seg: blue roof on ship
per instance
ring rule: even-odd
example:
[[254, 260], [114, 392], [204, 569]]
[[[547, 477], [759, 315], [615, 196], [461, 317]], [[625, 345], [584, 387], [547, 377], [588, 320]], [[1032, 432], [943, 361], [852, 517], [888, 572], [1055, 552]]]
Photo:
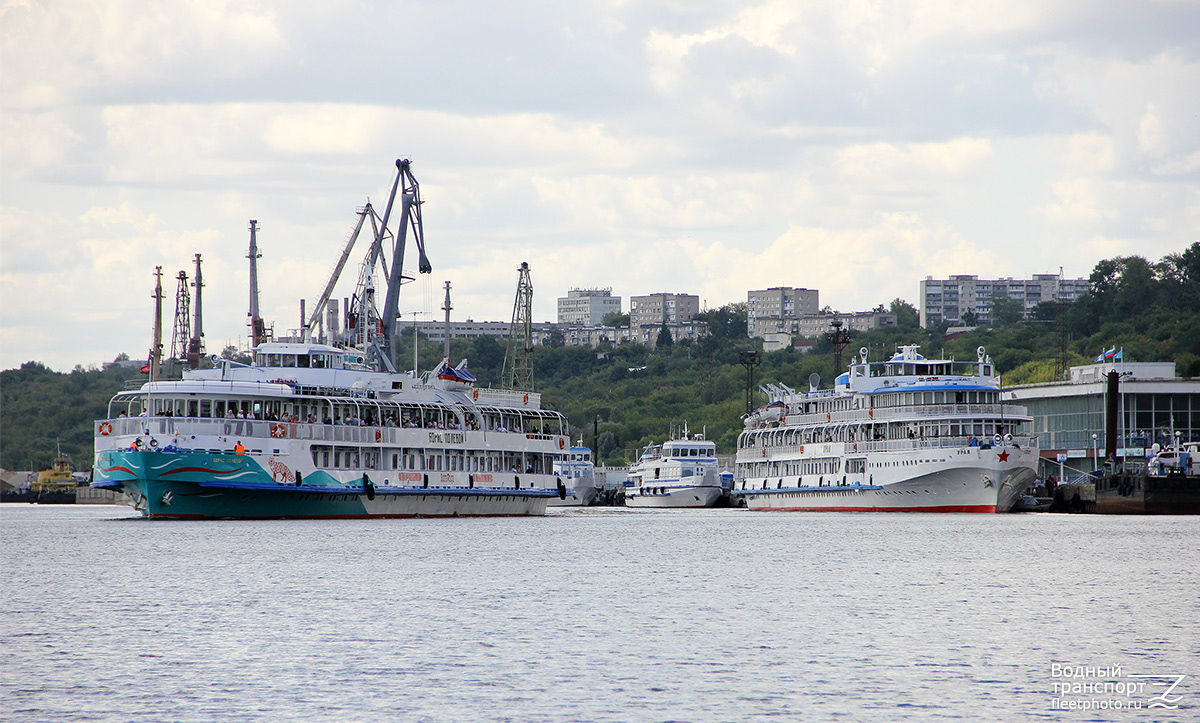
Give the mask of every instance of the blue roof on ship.
[[934, 384], [926, 383], [906, 383], [884, 387], [878, 387], [864, 393], [871, 394], [901, 391], [912, 391], [916, 390], [923, 391], [998, 391], [997, 387], [975, 384], [965, 384], [943, 383]]

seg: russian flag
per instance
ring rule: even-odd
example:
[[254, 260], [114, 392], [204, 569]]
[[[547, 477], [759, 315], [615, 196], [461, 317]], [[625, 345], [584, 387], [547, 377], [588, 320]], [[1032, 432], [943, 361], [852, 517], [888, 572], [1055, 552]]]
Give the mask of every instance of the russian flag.
[[1119, 359], [1118, 353], [1116, 347], [1112, 347], [1110, 350], [1104, 351], [1094, 359], [1094, 363], [1099, 363], [1117, 358]]

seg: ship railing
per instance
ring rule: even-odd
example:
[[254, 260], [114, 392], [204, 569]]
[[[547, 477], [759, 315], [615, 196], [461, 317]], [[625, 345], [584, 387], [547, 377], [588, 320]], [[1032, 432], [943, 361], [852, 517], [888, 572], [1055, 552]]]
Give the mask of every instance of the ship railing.
[[1026, 407], [1012, 404], [935, 404], [933, 405], [914, 405], [884, 408], [840, 410], [824, 413], [792, 414], [787, 417], [788, 424], [809, 425], [822, 425], [832, 423], [869, 424], [875, 422], [903, 419], [982, 417], [1028, 417]]
[[1026, 449], [1037, 449], [1035, 436], [1014, 436], [1011, 443], [1005, 442], [997, 445], [990, 439], [976, 439], [979, 445], [970, 445], [971, 436], [940, 437], [921, 439], [878, 440], [864, 441], [819, 441], [800, 444], [771, 446], [766, 448], [766, 454], [758, 447], [749, 447], [738, 451], [735, 459], [739, 462], [767, 461], [775, 458], [822, 457], [838, 457], [865, 453], [902, 452], [938, 449], [968, 448], [974, 446], [984, 449], [992, 448], [997, 449], [1010, 445]]
[[490, 404], [507, 407], [521, 407], [540, 408], [541, 393], [533, 392], [526, 392], [518, 390], [511, 390], [484, 388], [475, 388], [472, 392], [478, 392], [478, 396], [474, 397], [479, 404]]
[[154, 416], [150, 417], [123, 417], [99, 422], [105, 425], [99, 437], [144, 437], [143, 442], [148, 445], [152, 439], [160, 446], [173, 442], [178, 446], [187, 448], [191, 437], [223, 436], [230, 438], [231, 444], [239, 439], [270, 438], [357, 444], [460, 445], [470, 436], [478, 440], [480, 435], [504, 435], [506, 448], [517, 445], [516, 439], [525, 439], [534, 447], [541, 448], [552, 444], [557, 451], [557, 435], [526, 433], [514, 430], [510, 433], [490, 431], [442, 429], [424, 427], [408, 428], [385, 426], [367, 426], [264, 420]]

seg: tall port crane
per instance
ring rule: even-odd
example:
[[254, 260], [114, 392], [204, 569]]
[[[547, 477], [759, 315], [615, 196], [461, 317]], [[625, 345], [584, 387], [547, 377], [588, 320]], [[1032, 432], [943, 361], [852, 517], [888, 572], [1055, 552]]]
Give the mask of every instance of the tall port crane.
[[[354, 332], [346, 341], [365, 350], [372, 361], [387, 371], [396, 372], [394, 359], [397, 343], [396, 321], [398, 314], [400, 286], [407, 278], [403, 272], [405, 247], [410, 227], [418, 252], [418, 271], [427, 275], [433, 271], [425, 252], [419, 186], [411, 170], [411, 161], [399, 158], [396, 162], [397, 173], [382, 217], [378, 216], [369, 202], [358, 210], [359, 217], [321, 295], [315, 305], [307, 324], [309, 334], [321, 318], [353, 248], [369, 217], [374, 237], [361, 270], [354, 297], [346, 313]], [[374, 272], [377, 265], [382, 268], [387, 281], [382, 312], [377, 312]], [[388, 226], [398, 192], [401, 200], [398, 233], [392, 234]], [[388, 239], [393, 239], [392, 262], [389, 270], [384, 247]]]
[[508, 344], [501, 380], [501, 388], [531, 390], [533, 379], [533, 368], [532, 359], [533, 345], [531, 316], [533, 293], [533, 288], [530, 276], [530, 268], [527, 262], [522, 262], [518, 269], [519, 275]]
[[186, 359], [190, 324], [190, 294], [188, 288], [188, 279], [185, 271], [179, 270], [177, 277], [178, 282], [177, 287], [175, 315], [171, 346], [171, 359], [176, 360]]

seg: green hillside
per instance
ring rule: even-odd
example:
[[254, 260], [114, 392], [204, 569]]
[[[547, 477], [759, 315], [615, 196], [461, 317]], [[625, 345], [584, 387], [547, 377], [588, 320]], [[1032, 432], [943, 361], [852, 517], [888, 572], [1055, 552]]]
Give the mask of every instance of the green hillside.
[[[1200, 376], [1200, 242], [1154, 263], [1137, 256], [1100, 261], [1090, 276], [1091, 292], [1071, 305], [1042, 304], [1027, 321], [1005, 300], [996, 301], [994, 326], [947, 339], [943, 329], [919, 329], [915, 307], [897, 298], [890, 305], [898, 317], [898, 327], [854, 335], [843, 359], [866, 346], [872, 359], [882, 359], [902, 344], [920, 344], [923, 355], [974, 359], [976, 346], [986, 346], [1007, 384], [1053, 381], [1066, 366], [1089, 363], [1103, 348], [1123, 347], [1125, 361], [1174, 361], [1181, 376]], [[694, 343], [661, 344], [654, 352], [634, 343], [606, 351], [554, 345], [534, 349], [535, 386], [543, 395], [543, 404], [568, 414], [576, 438], [582, 435], [590, 446], [594, 424], [598, 425], [601, 460], [613, 464], [631, 461], [639, 446], [662, 441], [673, 423], [687, 423], [693, 432], [705, 431], [723, 453], [733, 452], [746, 402], [746, 369], [738, 362], [741, 352], [762, 349], [745, 335], [745, 304], [735, 304], [704, 313], [713, 335]], [[103, 415], [108, 398], [139, 372], [117, 367], [57, 373], [34, 361], [0, 374], [0, 467], [25, 470], [50, 464], [57, 440], [78, 464], [91, 459], [92, 420]], [[808, 353], [785, 350], [761, 355], [754, 383], [774, 382], [806, 390], [810, 374], [817, 373], [826, 388], [836, 375], [831, 347], [823, 339]], [[481, 387], [496, 383], [503, 365], [504, 347], [492, 337], [452, 343], [454, 359], [468, 358]], [[440, 357], [442, 346], [424, 342], [420, 346], [422, 368], [430, 369]], [[398, 358], [406, 362], [412, 358], [412, 337], [404, 336]], [[765, 400], [756, 390], [754, 404]]]

